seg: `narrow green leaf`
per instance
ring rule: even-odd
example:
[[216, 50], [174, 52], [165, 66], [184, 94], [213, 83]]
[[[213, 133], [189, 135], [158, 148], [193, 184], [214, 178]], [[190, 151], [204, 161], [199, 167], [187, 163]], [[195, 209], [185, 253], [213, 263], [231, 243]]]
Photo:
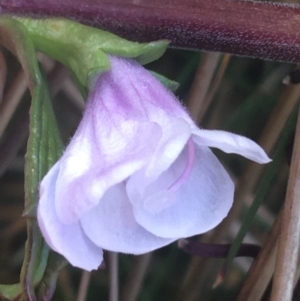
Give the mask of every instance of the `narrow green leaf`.
[[[59, 135], [49, 93], [44, 80], [40, 72], [33, 44], [24, 26], [19, 22], [13, 19], [7, 18], [0, 18], [0, 43], [16, 55], [22, 66], [27, 79], [29, 88], [32, 96], [32, 103], [30, 113], [30, 133], [28, 141], [25, 168], [25, 200], [24, 211], [29, 215], [35, 211], [37, 205], [39, 184], [43, 177], [52, 165], [56, 162], [60, 155], [62, 150], [62, 144]], [[18, 297], [26, 300], [36, 300], [35, 293], [35, 288], [42, 278], [46, 268], [48, 259], [49, 249], [41, 235], [36, 219], [31, 217], [27, 222], [27, 240], [25, 248], [25, 256], [21, 273], [21, 284], [0, 286], [0, 296], [9, 300], [19, 300]]]
[[21, 284], [15, 284], [11, 285], [0, 285], [0, 300], [3, 301], [17, 301], [22, 300], [22, 288]]
[[[60, 139], [53, 110], [51, 105], [51, 101], [48, 90], [40, 73], [38, 73], [39, 83], [35, 88], [32, 97], [32, 103], [30, 113], [30, 133], [27, 146], [25, 169], [25, 210], [28, 208], [35, 208], [38, 200], [38, 192], [39, 184], [46, 173], [58, 159], [61, 153], [63, 146]], [[47, 263], [49, 249], [40, 233], [36, 220], [28, 220], [28, 238], [26, 246], [26, 255], [21, 275], [21, 280], [25, 289], [24, 290], [27, 294], [27, 300], [35, 300], [30, 298], [34, 293], [35, 286], [43, 277]]]
[[65, 259], [60, 255], [54, 252], [50, 251], [48, 263], [43, 277], [37, 288], [37, 294], [38, 300], [50, 300], [53, 294], [56, 287], [56, 284], [58, 276], [60, 271], [67, 263], [66, 259]]

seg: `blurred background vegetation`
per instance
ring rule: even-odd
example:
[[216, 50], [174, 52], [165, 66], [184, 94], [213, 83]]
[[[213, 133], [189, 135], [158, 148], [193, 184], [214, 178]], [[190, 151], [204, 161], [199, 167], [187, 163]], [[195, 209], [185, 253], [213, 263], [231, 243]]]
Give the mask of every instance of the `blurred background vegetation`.
[[[296, 65], [247, 58], [233, 57], [227, 54], [205, 53], [168, 49], [162, 58], [146, 67], [180, 83], [176, 94], [202, 128], [210, 129], [220, 129], [240, 134], [259, 142], [270, 155], [276, 168], [271, 169], [251, 162], [242, 157], [215, 152], [236, 183], [236, 207], [226, 222], [207, 234], [192, 239], [196, 241], [240, 244], [234, 239], [243, 224], [250, 225], [243, 241], [261, 246], [267, 242], [272, 242], [272, 236], [266, 237], [284, 202], [292, 150], [300, 89], [298, 85], [285, 85], [281, 83], [284, 77], [295, 69]], [[242, 286], [254, 287], [256, 284], [250, 279], [245, 280], [254, 259], [247, 257], [236, 259], [230, 264], [225, 274], [220, 272], [224, 259], [205, 259], [187, 254], [174, 243], [169, 246], [142, 256], [105, 254], [105, 265], [90, 274], [69, 266], [62, 270], [58, 279], [57, 289], [52, 300], [59, 301], [105, 300], [116, 301], [118, 293], [121, 301], [174, 301], [236, 300], [240, 295]], [[31, 100], [23, 73], [17, 60], [6, 49], [1, 49], [0, 71], [7, 66], [7, 73], [1, 73], [0, 84], [3, 95], [0, 100], [0, 284], [9, 284], [19, 282], [19, 276], [24, 254], [24, 246], [26, 239], [26, 219], [22, 217], [24, 201], [24, 158], [28, 133], [28, 112]], [[39, 53], [39, 60], [47, 75], [56, 115], [64, 143], [67, 144], [80, 121], [84, 107], [84, 102], [64, 67]], [[268, 300], [270, 291], [269, 286], [270, 276], [266, 284], [251, 300]], [[262, 202], [256, 215], [250, 221], [245, 217], [254, 199]], [[263, 263], [259, 263], [262, 276], [265, 270]], [[220, 281], [216, 283], [217, 275]]]

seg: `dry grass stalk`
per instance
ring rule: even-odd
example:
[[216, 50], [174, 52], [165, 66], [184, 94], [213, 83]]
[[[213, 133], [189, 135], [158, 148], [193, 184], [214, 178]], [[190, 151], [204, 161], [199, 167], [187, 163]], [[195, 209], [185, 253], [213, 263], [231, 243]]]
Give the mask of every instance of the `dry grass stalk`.
[[204, 110], [204, 102], [209, 88], [211, 84], [212, 79], [220, 57], [221, 55], [218, 53], [212, 53], [208, 52], [203, 54], [202, 58], [197, 70], [192, 86], [189, 98], [187, 102], [187, 105], [192, 116], [195, 121], [199, 121], [201, 116], [205, 113]]
[[204, 116], [207, 112], [212, 101], [215, 95], [219, 88], [223, 78], [226, 70], [230, 61], [231, 55], [229, 54], [224, 54], [221, 61], [220, 66], [214, 79], [212, 83], [211, 82], [211, 87], [207, 93], [207, 94], [204, 100], [202, 108], [198, 115], [198, 120], [200, 123]]
[[277, 250], [277, 243], [278, 233], [280, 229], [280, 223], [282, 214], [279, 214], [276, 219], [270, 231], [266, 237], [261, 251], [258, 256], [254, 261], [248, 273], [244, 284], [240, 292], [236, 301], [260, 301], [273, 275]]
[[2, 51], [0, 51], [0, 103], [1, 103], [3, 95], [3, 93], [6, 81], [7, 73], [7, 67], [5, 59]]
[[121, 301], [135, 301], [141, 288], [145, 277], [152, 257], [152, 253], [147, 253], [147, 254], [135, 257], [135, 262], [131, 270], [126, 283], [125, 284], [122, 293]]
[[[300, 85], [296, 85], [287, 87], [286, 87], [279, 101], [273, 111], [261, 135], [259, 143], [269, 155], [279, 137], [288, 118], [298, 102], [300, 94]], [[221, 242], [227, 235], [231, 223], [235, 220], [243, 205], [243, 196], [248, 193], [252, 192], [262, 172], [265, 167], [254, 163], [249, 163], [239, 181], [235, 194], [235, 199], [234, 204], [229, 214], [220, 225], [216, 228], [212, 234], [206, 237], [205, 242], [213, 243], [214, 242]], [[212, 260], [197, 258], [193, 258], [185, 276], [178, 300], [191, 301], [195, 300], [199, 294], [204, 293], [200, 290], [208, 290], [207, 286], [212, 287], [214, 279], [217, 275], [217, 271], [212, 268], [217, 264]]]
[[62, 294], [63, 298], [64, 301], [73, 301], [77, 298], [74, 296], [76, 296], [72, 286], [71, 276], [69, 272], [68, 268], [64, 267], [60, 272], [58, 278], [58, 286]]
[[87, 271], [82, 271], [82, 274], [79, 289], [77, 299], [77, 301], [85, 301], [86, 299], [89, 285], [91, 273]]
[[85, 107], [85, 102], [82, 96], [73, 82], [69, 77], [66, 77], [63, 82], [62, 89], [62, 90], [69, 98], [75, 106], [75, 107], [81, 111], [83, 111]]
[[118, 264], [118, 253], [114, 252], [109, 252], [109, 282], [110, 286], [109, 291], [109, 301], [118, 301], [119, 299], [119, 284], [118, 273], [119, 269]]
[[19, 113], [17, 121], [12, 124], [0, 139], [0, 151], [1, 155], [0, 160], [0, 177], [5, 173], [7, 169], [15, 159], [16, 156], [21, 147], [24, 145], [28, 136], [29, 128], [29, 114], [25, 110]]
[[17, 74], [14, 79], [7, 92], [4, 96], [0, 106], [0, 137], [1, 137], [5, 129], [20, 101], [27, 88], [27, 82], [24, 74], [22, 70], [17, 73]]
[[[4, 96], [0, 106], [0, 137], [2, 136], [5, 130], [7, 125], [16, 109], [20, 102], [24, 94], [27, 89], [27, 81], [24, 74], [23, 70], [20, 70], [15, 77], [5, 95]], [[39, 53], [38, 57], [43, 66], [44, 66], [47, 73], [51, 71], [54, 67], [55, 63], [51, 60], [45, 56]], [[1, 63], [0, 68], [1, 70]], [[1, 83], [0, 88], [1, 90]]]
[[289, 178], [285, 203], [283, 213], [280, 232], [274, 277], [271, 297], [271, 301], [289, 301], [292, 299], [293, 289], [297, 263], [299, 247], [300, 223], [299, 215], [300, 209], [300, 109], [299, 112], [294, 144], [293, 154], [292, 158]]

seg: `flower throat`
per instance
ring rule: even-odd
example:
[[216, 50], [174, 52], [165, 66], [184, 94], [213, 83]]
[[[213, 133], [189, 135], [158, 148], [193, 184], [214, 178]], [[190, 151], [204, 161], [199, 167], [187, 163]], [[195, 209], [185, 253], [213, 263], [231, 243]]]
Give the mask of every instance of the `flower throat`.
[[144, 200], [144, 207], [149, 213], [156, 214], [160, 212], [164, 209], [172, 204], [176, 198], [175, 193], [185, 182], [189, 176], [191, 172], [194, 165], [195, 157], [195, 148], [193, 140], [190, 138], [187, 143], [187, 160], [183, 171], [181, 174], [167, 189], [153, 193]]

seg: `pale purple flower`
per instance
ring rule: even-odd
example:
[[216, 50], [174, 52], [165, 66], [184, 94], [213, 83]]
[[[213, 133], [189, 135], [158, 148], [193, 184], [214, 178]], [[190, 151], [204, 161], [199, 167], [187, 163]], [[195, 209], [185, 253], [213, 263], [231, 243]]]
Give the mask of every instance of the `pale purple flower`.
[[260, 163], [265, 163], [270, 161], [264, 151], [251, 140], [228, 132], [198, 129], [186, 111], [173, 95], [166, 89], [146, 70], [134, 61], [111, 56], [111, 70], [99, 77], [88, 100], [86, 110], [78, 129], [62, 157], [51, 169], [41, 183], [38, 213], [38, 221], [43, 235], [51, 248], [66, 257], [72, 265], [88, 270], [96, 269], [102, 261], [102, 249], [133, 254], [142, 254], [169, 244], [178, 239], [206, 232], [218, 225], [227, 214], [233, 202], [234, 185], [228, 174], [209, 147], [216, 147], [228, 153], [235, 153]]

